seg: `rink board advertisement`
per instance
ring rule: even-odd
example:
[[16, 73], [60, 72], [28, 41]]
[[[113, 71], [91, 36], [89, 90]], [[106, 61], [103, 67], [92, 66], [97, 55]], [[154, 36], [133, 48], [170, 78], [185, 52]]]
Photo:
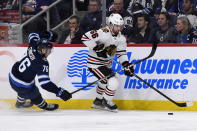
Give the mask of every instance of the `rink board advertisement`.
[[[155, 55], [151, 58], [135, 66], [135, 73], [141, 77], [146, 81], [174, 100], [179, 102], [182, 101], [197, 101], [197, 76], [197, 58], [196, 56], [197, 46], [167, 46], [161, 47], [159, 46], [156, 51]], [[51, 80], [59, 86], [62, 87], [71, 92], [76, 90], [96, 80], [97, 80], [89, 71], [87, 67], [88, 47], [55, 47], [52, 53], [48, 58], [50, 66], [50, 74]], [[124, 76], [124, 71], [116, 74], [119, 80], [120, 84], [115, 95], [115, 101], [120, 109], [129, 109], [152, 110], [197, 110], [196, 105], [186, 108], [182, 108], [178, 107], [167, 100], [155, 91], [139, 80], [133, 77]], [[12, 66], [23, 54], [26, 50], [27, 47], [13, 47], [15, 46], [6, 47], [0, 46], [0, 59], [1, 63], [0, 74], [0, 102], [8, 103], [13, 105], [16, 98], [16, 93], [11, 88], [8, 82], [8, 74]], [[74, 94], [72, 99], [66, 102], [59, 99], [53, 94], [49, 93], [43, 89], [39, 88], [44, 98], [50, 101], [53, 101], [59, 103], [61, 108], [70, 109], [90, 109], [91, 104], [95, 96], [95, 88], [98, 84], [95, 84], [87, 88]], [[148, 56], [151, 50], [150, 46], [132, 46], [127, 48], [129, 62], [133, 62]], [[116, 71], [122, 68], [117, 62], [117, 58], [115, 57], [112, 66], [113, 71]]]

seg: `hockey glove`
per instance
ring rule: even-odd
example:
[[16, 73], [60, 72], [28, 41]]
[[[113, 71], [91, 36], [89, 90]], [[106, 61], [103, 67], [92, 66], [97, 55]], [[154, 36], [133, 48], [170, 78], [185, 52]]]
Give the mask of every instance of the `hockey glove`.
[[134, 72], [134, 67], [130, 65], [132, 65], [132, 63], [130, 63], [127, 61], [123, 62], [122, 64], [124, 68], [125, 75], [132, 77]]
[[55, 32], [51, 30], [47, 31], [46, 31], [42, 33], [40, 37], [43, 38], [45, 38], [52, 42], [55, 42], [57, 40], [58, 36], [59, 35]]
[[72, 98], [72, 94], [70, 93], [66, 90], [62, 88], [58, 88], [60, 89], [57, 95], [56, 93], [56, 96], [59, 97], [65, 101], [70, 100], [68, 99]]
[[98, 57], [108, 58], [107, 57], [107, 52], [104, 47], [104, 44], [102, 44], [98, 43], [93, 49], [96, 53]]
[[105, 49], [108, 55], [110, 56], [114, 56], [114, 55], [116, 52], [117, 47], [115, 45], [111, 45], [105, 48]]

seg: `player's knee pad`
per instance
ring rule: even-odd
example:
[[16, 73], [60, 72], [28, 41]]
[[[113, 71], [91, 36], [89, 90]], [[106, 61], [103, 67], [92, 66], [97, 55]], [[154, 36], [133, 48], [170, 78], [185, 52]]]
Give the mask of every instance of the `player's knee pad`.
[[119, 82], [117, 78], [115, 77], [111, 77], [108, 81], [108, 89], [112, 90], [116, 90], [118, 88], [119, 84]]

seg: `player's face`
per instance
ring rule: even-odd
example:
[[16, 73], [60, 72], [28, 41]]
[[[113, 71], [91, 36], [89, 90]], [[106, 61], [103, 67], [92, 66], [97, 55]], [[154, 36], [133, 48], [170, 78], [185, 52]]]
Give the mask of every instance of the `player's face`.
[[117, 25], [113, 25], [112, 28], [113, 33], [116, 35], [120, 32], [122, 31], [123, 26]]
[[46, 58], [51, 54], [52, 50], [51, 48], [46, 48], [48, 49], [42, 49], [42, 53]]

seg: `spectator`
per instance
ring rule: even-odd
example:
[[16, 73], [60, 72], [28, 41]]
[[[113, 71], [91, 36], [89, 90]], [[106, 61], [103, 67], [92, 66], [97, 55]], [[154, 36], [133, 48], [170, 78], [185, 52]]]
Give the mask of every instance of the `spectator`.
[[193, 28], [192, 27], [187, 17], [185, 16], [179, 16], [177, 19], [177, 25], [176, 25], [178, 33], [177, 40], [178, 43], [197, 43], [197, 30]]
[[[8, 3], [6, 3], [6, 7], [3, 9], [7, 9], [10, 10], [8, 9], [14, 10], [18, 10], [19, 8], [19, 1], [17, 0], [5, 0], [7, 1], [3, 1]], [[2, 0], [1, 1], [3, 2]], [[0, 3], [1, 3], [2, 2], [0, 2]], [[3, 6], [3, 5], [2, 4], [2, 6]]]
[[[48, 6], [54, 2], [53, 0], [32, 0], [34, 1], [23, 0], [23, 14], [26, 15], [35, 15], [41, 11], [48, 8]], [[54, 7], [49, 10], [50, 12], [50, 22], [52, 27], [56, 26], [60, 21], [60, 19], [58, 11], [56, 7]], [[43, 15], [41, 16], [40, 17], [40, 18], [44, 19]]]
[[174, 14], [178, 13], [178, 0], [168, 0], [165, 2], [165, 0], [162, 0], [163, 3], [165, 3], [164, 6], [165, 7], [161, 7], [167, 10], [165, 11], [172, 15], [176, 15]]
[[[41, 11], [47, 8], [48, 8], [49, 5], [53, 3], [53, 0], [35, 0], [31, 1], [27, 0], [23, 0], [23, 13], [25, 17], [23, 18], [27, 19], [31, 17], [33, 15], [35, 15]], [[26, 39], [29, 34], [33, 32], [42, 32], [46, 30], [47, 30], [46, 24], [47, 25], [45, 18], [45, 15], [40, 15], [28, 24], [24, 26], [24, 35], [25, 43], [27, 43], [27, 39]], [[54, 7], [49, 10], [50, 14], [50, 18], [51, 28], [56, 26], [60, 21], [60, 19], [57, 8], [55, 7]]]
[[172, 26], [171, 27], [170, 20], [170, 15], [166, 12], [161, 12], [159, 15], [158, 22], [159, 28], [155, 29], [155, 30], [151, 37], [151, 42], [162, 43], [176, 43], [176, 39], [177, 33], [176, 29]]
[[194, 6], [194, 0], [183, 0], [181, 12], [183, 14], [192, 14], [196, 15], [197, 13], [197, 11], [195, 7]]
[[[29, 34], [33, 32], [42, 32], [46, 30], [47, 30], [46, 27], [46, 21], [42, 18], [44, 17], [40, 16], [38, 17], [33, 20], [28, 24], [24, 26], [23, 31], [24, 36], [23, 36], [25, 44], [26, 43], [28, 43], [28, 39], [27, 39]], [[30, 1], [26, 0], [21, 1], [23, 2], [22, 9], [23, 13], [22, 11], [23, 15], [23, 21], [25, 21], [31, 17], [36, 14], [36, 6], [37, 4], [35, 0]], [[32, 26], [33, 25], [35, 26]]]
[[[182, 9], [183, 4], [183, 0], [178, 0], [178, 6], [180, 12]], [[194, 0], [193, 5], [194, 8], [197, 8], [197, 1], [195, 0]]]
[[132, 34], [128, 39], [128, 42], [137, 43], [147, 43], [150, 39], [151, 30], [149, 26], [149, 16], [144, 14], [139, 14], [137, 18], [137, 27], [136, 25]]
[[87, 11], [87, 7], [88, 3], [89, 0], [76, 0], [76, 3], [75, 3], [78, 11]]
[[70, 17], [68, 21], [69, 25], [69, 29], [63, 32], [62, 33], [61, 37], [60, 38], [60, 42], [58, 43], [65, 44], [80, 44], [82, 43], [81, 38], [83, 34], [83, 32], [79, 27], [79, 18], [77, 16], [74, 16]]
[[133, 25], [133, 20], [128, 11], [124, 10], [123, 6], [124, 6], [123, 4], [123, 0], [114, 0], [113, 5], [113, 7], [112, 5], [110, 9], [107, 13], [107, 17], [109, 17], [112, 13], [116, 13], [120, 14], [123, 18], [126, 25], [128, 25], [132, 27]]
[[[123, 30], [122, 29], [122, 34], [127, 37], [129, 37], [130, 33], [129, 32], [133, 26], [133, 19], [129, 13], [128, 11], [124, 10], [123, 5], [124, 7], [123, 2], [123, 0], [114, 0], [113, 5], [112, 7], [111, 5], [110, 11], [107, 12], [107, 16], [106, 20], [108, 21], [108, 17], [113, 13], [117, 13], [121, 15], [122, 16], [124, 20], [124, 25], [125, 23]], [[107, 24], [109, 24], [108, 22]]]
[[183, 14], [187, 16], [192, 26], [197, 26], [197, 10], [194, 6], [194, 0], [183, 0], [182, 9], [180, 13], [181, 14]]
[[85, 32], [87, 32], [91, 30], [96, 30], [100, 28], [102, 23], [102, 12], [100, 10], [100, 1], [98, 0], [91, 0], [89, 1], [88, 12], [81, 21], [80, 24], [80, 28]]
[[[128, 6], [127, 10], [130, 14], [137, 13], [135, 14], [139, 13], [148, 14], [152, 14], [153, 10], [153, 6], [154, 2], [153, 0], [130, 0], [129, 6]], [[139, 6], [140, 4], [140, 8], [139, 8], [136, 10], [135, 7], [137, 4]], [[136, 12], [134, 11], [138, 11]]]
[[62, 21], [66, 19], [70, 16], [72, 15], [73, 11], [72, 0], [62, 0], [61, 2], [57, 4], [58, 14], [59, 12], [60, 20]]
[[156, 10], [154, 14], [154, 17], [150, 17], [150, 22], [149, 25], [150, 23], [149, 27], [151, 28], [154, 28], [155, 29], [159, 27], [158, 23], [159, 13], [160, 15], [160, 10]]

